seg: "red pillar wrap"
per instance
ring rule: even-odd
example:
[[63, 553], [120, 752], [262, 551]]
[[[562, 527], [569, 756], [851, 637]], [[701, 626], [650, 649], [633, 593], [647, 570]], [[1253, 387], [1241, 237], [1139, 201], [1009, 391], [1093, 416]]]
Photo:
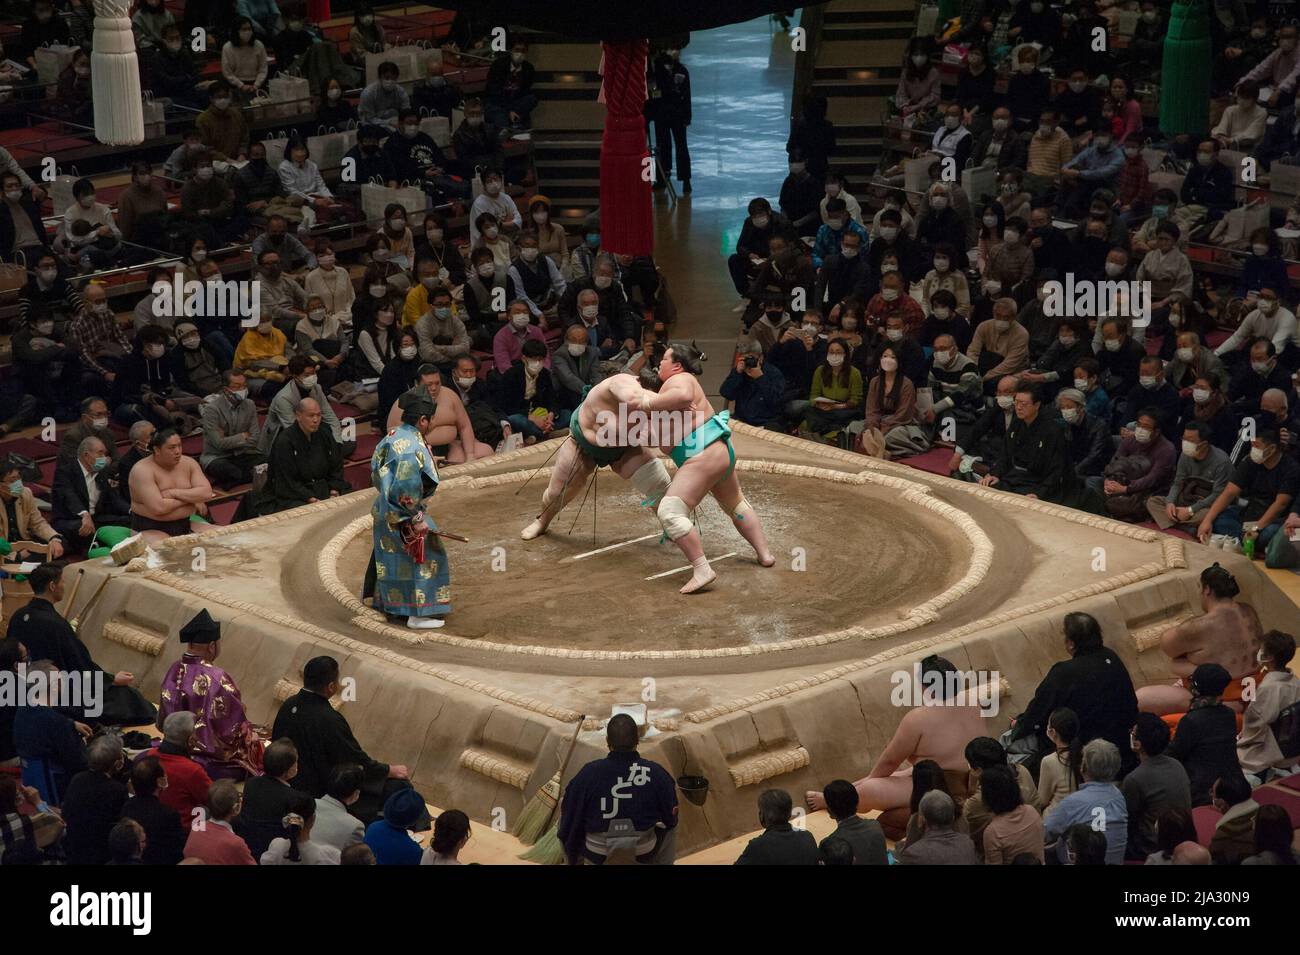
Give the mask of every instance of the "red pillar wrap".
[[645, 75], [648, 41], [636, 40], [603, 43], [603, 97], [607, 108], [600, 163], [600, 210], [602, 247], [617, 254], [646, 256], [653, 253], [652, 180], [642, 174], [649, 156], [643, 110], [647, 94]]

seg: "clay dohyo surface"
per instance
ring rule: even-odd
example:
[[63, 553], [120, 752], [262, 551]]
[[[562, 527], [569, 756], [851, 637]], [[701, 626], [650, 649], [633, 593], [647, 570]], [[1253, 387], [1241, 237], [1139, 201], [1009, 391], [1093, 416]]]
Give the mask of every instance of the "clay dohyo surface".
[[[326, 652], [338, 658], [349, 684], [340, 705], [362, 744], [377, 758], [408, 765], [424, 797], [486, 821], [503, 811], [507, 821], [554, 771], [576, 720], [586, 717], [571, 770], [604, 752], [602, 722], [614, 704], [646, 703], [653, 723], [641, 750], [677, 774], [705, 775], [712, 788], [703, 808], [682, 802], [682, 852], [750, 829], [760, 789], [778, 785], [796, 794], [836, 777], [857, 778], [868, 771], [903, 713], [890, 702], [893, 675], [929, 652], [942, 652], [962, 669], [986, 671], [999, 682], [999, 710], [988, 719], [993, 737], [1027, 704], [1044, 672], [1063, 655], [1060, 618], [1071, 609], [1092, 612], [1140, 685], [1169, 676], [1155, 639], [1161, 629], [1200, 610], [1196, 574], [1215, 559], [1231, 566], [1267, 626], [1283, 626], [1295, 608], [1243, 559], [1138, 528], [739, 425], [735, 442], [745, 492], [763, 519], [779, 564], [765, 570], [711, 499], [698, 510], [708, 555], [722, 559], [713, 591], [690, 598], [676, 594], [685, 574], [644, 579], [686, 564], [628, 485], [604, 469], [581, 514], [576, 500], [538, 541], [521, 542], [517, 532], [535, 514], [545, 481], [548, 446], [445, 470], [431, 509], [441, 528], [470, 537], [468, 545], [449, 541], [454, 610], [444, 630], [418, 633], [391, 624], [357, 600], [369, 542], [369, 491], [165, 544], [148, 572], [129, 574], [106, 560], [82, 563], [81, 605], [108, 574], [114, 577], [82, 620], [81, 633], [106, 669], [128, 669], [155, 700], [161, 675], [181, 649], [175, 633], [202, 606], [223, 622], [222, 664], [235, 675], [253, 720], [270, 723], [280, 702], [299, 688], [305, 660]], [[578, 560], [582, 553], [651, 534], [650, 539]]]

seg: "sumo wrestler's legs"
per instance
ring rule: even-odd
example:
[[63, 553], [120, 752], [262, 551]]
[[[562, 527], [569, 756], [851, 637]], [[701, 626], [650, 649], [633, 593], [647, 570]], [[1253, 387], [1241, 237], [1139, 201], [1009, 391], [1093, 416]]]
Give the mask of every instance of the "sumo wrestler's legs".
[[1191, 699], [1191, 693], [1181, 686], [1170, 684], [1155, 684], [1139, 688], [1136, 692], [1139, 710], [1161, 716], [1187, 712]]
[[725, 478], [713, 487], [711, 492], [717, 502], [733, 521], [733, 525], [752, 547], [761, 566], [770, 567], [775, 564], [775, 558], [769, 550], [761, 522], [757, 514], [744, 496], [734, 469]]
[[715, 442], [679, 467], [657, 509], [666, 534], [681, 550], [692, 566], [694, 576], [678, 591], [683, 594], [695, 593], [708, 586], [716, 577], [705, 555], [699, 532], [692, 523], [690, 515], [714, 485], [722, 478], [731, 462], [724, 442]]
[[475, 460], [491, 456], [494, 452], [493, 448], [476, 440], [472, 441], [472, 446], [467, 450], [462, 440], [458, 437], [447, 444], [448, 449], [445, 459], [448, 465], [464, 463], [468, 460]]
[[581, 453], [573, 440], [566, 438], [557, 453], [547, 488], [542, 497], [543, 508], [538, 517], [521, 532], [522, 539], [531, 540], [543, 534], [553, 519], [582, 489], [587, 478], [595, 468], [595, 463], [590, 457]]
[[[912, 790], [911, 767], [886, 777], [865, 777], [852, 783], [859, 794], [858, 812], [863, 813], [875, 810], [884, 811], [909, 805]], [[805, 802], [810, 811], [825, 809], [825, 800], [822, 792], [818, 790], [811, 790], [806, 792]]]

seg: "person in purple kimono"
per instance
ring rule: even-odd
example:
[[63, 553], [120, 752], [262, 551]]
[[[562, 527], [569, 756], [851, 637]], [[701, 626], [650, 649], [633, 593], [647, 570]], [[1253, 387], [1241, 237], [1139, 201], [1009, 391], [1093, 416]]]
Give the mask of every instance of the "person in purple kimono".
[[192, 756], [213, 779], [224, 778], [241, 779], [262, 774], [264, 744], [261, 736], [248, 719], [238, 687], [230, 673], [215, 665], [220, 649], [220, 624], [204, 609], [180, 630], [180, 640], [188, 645], [180, 660], [172, 664], [162, 682], [158, 722], [159, 728], [170, 713], [185, 710], [196, 714], [195, 734], [197, 743]]

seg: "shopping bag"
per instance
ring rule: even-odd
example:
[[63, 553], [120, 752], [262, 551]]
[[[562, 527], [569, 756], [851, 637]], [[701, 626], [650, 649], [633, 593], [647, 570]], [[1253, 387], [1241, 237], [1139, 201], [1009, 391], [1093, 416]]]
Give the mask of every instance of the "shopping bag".
[[307, 138], [306, 143], [311, 158], [322, 171], [340, 168], [344, 154], [356, 144], [357, 134], [356, 130], [337, 131], [332, 128], [327, 130], [323, 127], [318, 127], [318, 134]]
[[969, 44], [964, 44], [950, 43], [945, 46], [942, 55], [942, 63], [945, 65], [961, 67], [965, 65], [969, 49]]
[[394, 202], [401, 205], [408, 211], [408, 223], [412, 229], [417, 229], [423, 221], [423, 216], [429, 205], [429, 198], [420, 186], [406, 183], [398, 187], [389, 187], [376, 182], [362, 183], [361, 194], [363, 215], [367, 221], [378, 221], [384, 219], [386, 207]]
[[915, 36], [924, 37], [933, 35], [938, 24], [939, 9], [938, 5], [923, 5], [919, 9]]
[[81, 177], [75, 166], [70, 166], [65, 173], [64, 167], [56, 167], [56, 178], [51, 182], [49, 192], [52, 208], [56, 215], [61, 215], [75, 203], [72, 190], [75, 183]]
[[18, 251], [14, 255], [15, 261], [11, 263], [0, 262], [0, 293], [8, 293], [21, 290], [26, 286], [28, 277], [25, 253]]
[[1226, 248], [1243, 247], [1248, 243], [1252, 232], [1268, 225], [1269, 215], [1269, 207], [1267, 203], [1259, 202], [1230, 210], [1215, 224], [1209, 238], [1211, 244]]
[[936, 161], [934, 155], [922, 155], [924, 156], [904, 160], [904, 187], [907, 192], [916, 193], [923, 193], [927, 191], [930, 185], [929, 168]]
[[162, 101], [154, 99], [151, 91], [146, 90], [143, 94], [142, 104], [144, 123], [144, 134], [146, 139], [165, 136], [165, 106]]
[[1269, 172], [1269, 187], [1271, 192], [1292, 196], [1300, 195], [1300, 165], [1291, 157], [1283, 157], [1272, 162]]
[[57, 83], [62, 72], [72, 61], [77, 51], [77, 47], [53, 44], [39, 47], [34, 51], [38, 80], [43, 85], [52, 85]]
[[293, 118], [311, 111], [311, 93], [309, 81], [303, 77], [282, 73], [268, 81], [268, 93], [273, 104], [265, 115], [277, 118]]
[[444, 149], [450, 144], [450, 120], [446, 117], [430, 114], [427, 108], [421, 108], [420, 130], [431, 137], [438, 147]]
[[992, 195], [996, 192], [997, 170], [995, 166], [976, 166], [970, 164], [962, 171], [961, 180], [961, 187], [972, 202], [977, 202], [986, 196]]
[[282, 130], [278, 132], [273, 132], [268, 139], [262, 141], [266, 151], [266, 159], [271, 168], [277, 168], [284, 159], [290, 138], [288, 131]]
[[423, 77], [419, 47], [412, 45], [394, 46], [386, 51], [366, 54], [366, 81], [367, 85], [378, 80], [378, 69], [384, 62], [393, 62], [399, 69], [399, 82], [416, 80]]

